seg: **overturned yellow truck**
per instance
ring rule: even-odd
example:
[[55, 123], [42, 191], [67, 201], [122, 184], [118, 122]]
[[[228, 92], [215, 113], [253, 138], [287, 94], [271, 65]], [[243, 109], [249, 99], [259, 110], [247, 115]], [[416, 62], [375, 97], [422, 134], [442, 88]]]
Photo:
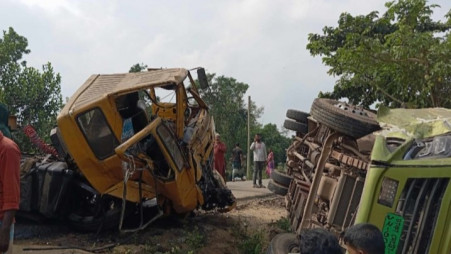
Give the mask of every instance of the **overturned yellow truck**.
[[76, 92], [61, 111], [57, 119], [57, 127], [52, 130], [51, 136], [52, 144], [57, 152], [57, 158], [23, 163], [28, 166], [27, 172], [22, 178], [20, 211], [26, 213], [38, 213], [48, 218], [59, 218], [66, 219], [76, 228], [83, 230], [118, 227], [122, 230], [135, 230], [144, 227], [160, 216], [174, 213], [183, 215], [198, 209], [228, 211], [234, 208], [236, 202], [233, 195], [213, 168], [214, 121], [204, 101], [200, 98], [197, 86], [207, 89], [208, 85], [204, 68], [197, 68], [198, 83], [196, 83], [190, 71], [185, 69], [161, 69], [142, 72], [105, 75], [92, 75]]
[[[287, 119], [284, 126], [296, 132], [296, 136], [287, 151], [287, 175], [275, 174], [267, 187], [280, 195], [286, 195], [287, 207], [292, 228], [295, 233], [283, 235], [274, 238], [267, 253], [281, 253], [294, 252], [299, 249], [298, 237], [305, 228], [324, 228], [340, 237], [348, 227], [357, 223], [370, 223], [375, 225], [382, 231], [385, 243], [385, 253], [390, 254], [419, 253], [442, 254], [451, 254], [451, 110], [440, 108], [416, 109], [380, 109], [377, 115], [369, 110], [343, 102], [319, 98], [314, 100], [310, 113], [294, 110], [287, 110]], [[283, 249], [277, 249], [281, 241], [293, 243], [283, 245]]]

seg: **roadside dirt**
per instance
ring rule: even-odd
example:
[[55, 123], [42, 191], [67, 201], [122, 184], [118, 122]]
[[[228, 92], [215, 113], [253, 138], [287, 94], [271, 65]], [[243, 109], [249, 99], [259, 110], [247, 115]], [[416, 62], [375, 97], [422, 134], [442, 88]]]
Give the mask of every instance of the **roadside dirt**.
[[64, 253], [87, 253], [78, 251], [75, 249], [94, 251], [97, 247], [96, 253], [158, 253], [167, 254], [190, 253], [225, 253], [249, 253], [249, 249], [254, 249], [258, 245], [264, 251], [272, 237], [276, 234], [284, 231], [287, 213], [284, 198], [279, 196], [268, 197], [238, 202], [236, 209], [228, 213], [210, 212], [204, 212], [198, 211], [185, 218], [171, 217], [160, 219], [141, 232], [134, 234], [120, 234], [116, 232], [84, 233], [77, 233], [63, 225], [50, 225], [43, 228], [39, 226], [38, 233], [30, 236], [19, 236], [14, 243], [23, 246], [32, 246], [37, 249], [49, 246], [65, 249]]

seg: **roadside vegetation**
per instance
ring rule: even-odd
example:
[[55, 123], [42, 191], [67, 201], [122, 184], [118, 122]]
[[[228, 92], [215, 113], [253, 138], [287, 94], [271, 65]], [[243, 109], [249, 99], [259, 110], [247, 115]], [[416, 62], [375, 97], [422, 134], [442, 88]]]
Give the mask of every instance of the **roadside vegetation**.
[[367, 108], [374, 104], [377, 106], [417, 108], [432, 107], [440, 107], [451, 108], [451, 65], [449, 60], [451, 56], [451, 10], [439, 21], [433, 20], [433, 11], [442, 7], [425, 0], [399, 0], [386, 3], [387, 10], [383, 13], [373, 11], [366, 15], [358, 15], [354, 16], [348, 13], [342, 13], [338, 19], [338, 26], [325, 26], [322, 33], [309, 33], [307, 48], [313, 56], [321, 56], [324, 64], [329, 67], [328, 74], [338, 77], [332, 92], [326, 91], [320, 92], [319, 97], [338, 99], [347, 98], [353, 105], [362, 105]]
[[[21, 126], [32, 125], [41, 138], [48, 142], [50, 141], [50, 130], [56, 125], [56, 116], [63, 105], [60, 85], [61, 81], [61, 77], [59, 73], [55, 73], [52, 64], [49, 62], [42, 65], [42, 70], [27, 66], [27, 62], [23, 58], [32, 51], [28, 47], [28, 41], [25, 37], [18, 34], [14, 29], [10, 27], [5, 31], [0, 39], [0, 102], [6, 105], [11, 114], [17, 116], [17, 123]], [[37, 151], [22, 131], [12, 133], [14, 138], [23, 153], [33, 153]]]

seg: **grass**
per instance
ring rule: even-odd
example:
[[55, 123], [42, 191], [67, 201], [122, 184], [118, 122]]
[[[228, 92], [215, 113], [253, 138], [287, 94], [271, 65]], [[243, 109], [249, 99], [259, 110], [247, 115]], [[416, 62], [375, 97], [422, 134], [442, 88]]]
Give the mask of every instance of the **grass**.
[[259, 231], [257, 231], [257, 232], [246, 235], [246, 236], [243, 240], [238, 246], [239, 249], [241, 253], [248, 254], [258, 254], [262, 253], [263, 249], [263, 232]]
[[186, 230], [187, 232], [186, 231], [187, 234], [185, 242], [189, 247], [190, 251], [195, 251], [205, 246], [206, 239], [205, 235], [201, 232], [200, 232], [198, 227], [196, 226], [191, 230]]
[[285, 217], [282, 218], [276, 221], [276, 226], [282, 230], [287, 232], [291, 232], [291, 224], [289, 219]]
[[232, 233], [238, 243], [237, 245], [240, 252], [244, 254], [259, 254], [263, 252], [263, 231], [259, 230], [255, 232], [249, 232], [249, 230], [246, 223], [239, 221], [235, 227], [236, 229]]

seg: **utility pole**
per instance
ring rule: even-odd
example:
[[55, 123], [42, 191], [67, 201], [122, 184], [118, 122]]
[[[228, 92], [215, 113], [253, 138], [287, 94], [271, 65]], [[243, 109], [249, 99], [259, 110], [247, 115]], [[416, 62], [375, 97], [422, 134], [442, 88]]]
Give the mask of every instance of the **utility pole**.
[[248, 96], [248, 107], [247, 124], [248, 125], [247, 132], [247, 169], [246, 176], [249, 177], [250, 177], [250, 167], [251, 163], [250, 158], [251, 158], [250, 153], [250, 120], [251, 102], [251, 98], [252, 97]]

